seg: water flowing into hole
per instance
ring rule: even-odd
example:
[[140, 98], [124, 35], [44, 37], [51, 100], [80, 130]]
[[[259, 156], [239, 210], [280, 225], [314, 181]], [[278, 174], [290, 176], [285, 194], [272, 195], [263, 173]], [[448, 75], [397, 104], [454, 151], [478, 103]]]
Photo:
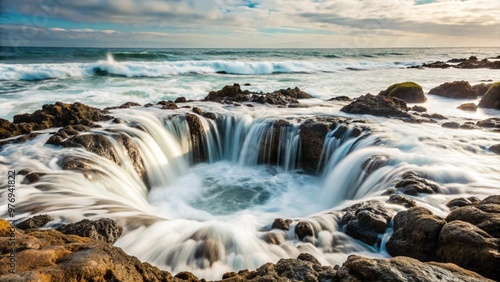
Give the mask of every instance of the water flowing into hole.
[[[66, 148], [44, 145], [50, 134], [43, 134], [25, 143], [5, 145], [0, 156], [0, 163], [44, 174], [38, 182], [20, 184], [19, 197], [23, 199], [18, 208], [19, 218], [46, 212], [62, 222], [79, 221], [82, 216], [92, 219], [107, 217], [117, 220], [126, 231], [116, 244], [141, 259], [173, 272], [188, 270], [208, 279], [220, 278], [223, 272], [257, 267], [266, 262], [275, 262], [282, 257], [295, 257], [302, 252], [310, 252], [324, 264], [341, 264], [349, 254], [360, 253], [370, 256], [386, 256], [382, 246], [369, 246], [346, 235], [340, 226], [340, 209], [361, 200], [378, 199], [387, 200], [383, 193], [394, 186], [405, 172], [416, 171], [426, 178], [442, 184], [439, 194], [413, 197], [438, 214], [445, 210], [446, 195], [489, 194], [500, 186], [499, 167], [490, 167], [483, 144], [499, 138], [488, 132], [470, 132], [470, 138], [479, 142], [466, 142], [448, 135], [433, 140], [433, 125], [421, 126], [417, 132], [409, 125], [396, 122], [365, 123], [342, 118], [337, 119], [321, 116], [293, 116], [255, 117], [245, 113], [227, 113], [215, 115], [215, 119], [179, 112], [168, 114], [159, 110], [121, 110], [112, 113], [123, 122], [106, 124], [90, 133], [104, 136], [117, 155], [115, 162], [79, 148]], [[120, 134], [127, 136], [137, 147], [145, 172], [142, 177], [137, 171], [137, 160], [130, 159], [132, 149], [117, 141]], [[295, 232], [300, 221], [309, 222], [313, 235], [300, 240]], [[270, 229], [275, 218], [292, 219], [289, 230]], [[471, 170], [463, 171], [469, 161], [475, 164]]]

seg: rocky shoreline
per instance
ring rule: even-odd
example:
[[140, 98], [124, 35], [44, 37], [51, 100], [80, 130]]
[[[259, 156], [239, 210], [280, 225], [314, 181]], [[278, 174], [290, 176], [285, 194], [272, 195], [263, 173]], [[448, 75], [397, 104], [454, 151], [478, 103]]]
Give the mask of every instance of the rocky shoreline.
[[[302, 254], [295, 259], [283, 259], [274, 264], [268, 263], [255, 270], [243, 270], [237, 273], [225, 273], [221, 281], [481, 281], [500, 280], [498, 269], [500, 262], [500, 196], [491, 196], [485, 199], [459, 198], [448, 202], [450, 212], [446, 218], [440, 218], [408, 197], [428, 193], [439, 193], [442, 187], [421, 177], [416, 173], [408, 173], [385, 194], [391, 196], [387, 202], [364, 202], [333, 213], [336, 222], [346, 234], [368, 245], [382, 246], [381, 235], [391, 228], [395, 231], [386, 245], [388, 253], [395, 258], [375, 259], [352, 255], [342, 266], [322, 266], [311, 254]], [[6, 220], [0, 220], [2, 254], [0, 270], [0, 281], [201, 281], [190, 272], [181, 272], [174, 276], [125, 253], [113, 245], [124, 230], [113, 220], [84, 221], [59, 227], [55, 230], [44, 228], [52, 220], [49, 216], [40, 215], [12, 226]], [[45, 106], [33, 113], [16, 115], [12, 122], [0, 118], [0, 152], [6, 144], [25, 142], [40, 135], [40, 130], [54, 129], [46, 145], [82, 148], [120, 165], [120, 158], [108, 139], [92, 130], [101, 127], [97, 122], [127, 123], [112, 116], [111, 110], [135, 107], [154, 107], [164, 110], [186, 109], [185, 114], [174, 117], [185, 119], [189, 127], [194, 150], [199, 153], [193, 155], [194, 163], [205, 161], [202, 138], [203, 134], [202, 118], [216, 120], [219, 114], [191, 106], [181, 96], [175, 101], [161, 101], [156, 104], [141, 105], [132, 103], [102, 110], [79, 103], [68, 104], [60, 102]], [[424, 103], [427, 98], [421, 87], [417, 83], [406, 82], [390, 86], [377, 95], [367, 94], [352, 100], [345, 97], [332, 98], [334, 102], [345, 103], [340, 111], [350, 114], [362, 114], [386, 117], [413, 123], [440, 123], [442, 127], [484, 130], [500, 132], [500, 118], [472, 121], [461, 124], [437, 113], [428, 114], [423, 106], [408, 107], [406, 103]], [[315, 117], [299, 121], [303, 154], [300, 167], [313, 174], [321, 165], [320, 152], [326, 135], [339, 125], [345, 127], [337, 134], [347, 134], [355, 139], [369, 130], [366, 120], [338, 117]], [[308, 107], [299, 100], [313, 97], [297, 88], [280, 89], [271, 93], [252, 93], [235, 84], [209, 93], [204, 101], [221, 103], [238, 107], [255, 107], [258, 103], [291, 108]], [[429, 94], [458, 99], [482, 97], [478, 105], [463, 106], [465, 111], [475, 107], [500, 109], [500, 82], [470, 86], [469, 82], [460, 81], [442, 84], [431, 90]], [[106, 132], [126, 149], [126, 153], [138, 175], [147, 183], [147, 174], [138, 148], [127, 135], [116, 132]], [[281, 231], [285, 232], [293, 221], [288, 219], [276, 219], [264, 233], [264, 240], [271, 244], [279, 244]], [[57, 164], [64, 169], [92, 173], [88, 161], [65, 155]], [[306, 241], [322, 231], [306, 220], [296, 223], [295, 234], [298, 240]], [[17, 248], [17, 274], [8, 274], [9, 250], [6, 242], [15, 233]], [[24, 183], [36, 183], [45, 175], [27, 168], [17, 172]], [[274, 134], [279, 138], [280, 129], [291, 122], [283, 119], [273, 123]], [[384, 156], [377, 156], [365, 169], [384, 162]], [[398, 205], [407, 209], [396, 213], [386, 205]], [[500, 144], [489, 147], [490, 152], [500, 154]], [[270, 143], [271, 156], [277, 155], [277, 144]], [[202, 255], [211, 257], [210, 251], [203, 250]]]
[[[375, 201], [362, 203], [338, 212], [342, 217], [345, 233], [368, 244], [366, 234], [384, 232], [392, 219], [394, 232], [387, 244], [387, 250], [395, 258], [373, 259], [352, 254], [341, 266], [324, 266], [312, 255], [304, 253], [295, 258], [282, 259], [275, 263], [267, 263], [255, 270], [243, 270], [224, 274], [220, 281], [407, 281], [498, 281], [500, 277], [498, 270], [500, 263], [500, 231], [500, 194], [481, 200], [474, 198], [457, 198], [447, 204], [451, 211], [446, 218], [440, 218], [425, 208], [416, 206], [396, 213], [386, 207], [384, 203]], [[123, 252], [120, 248], [112, 246], [122, 232], [122, 228], [109, 218], [95, 221], [83, 220], [76, 223], [61, 226], [55, 230], [42, 228], [53, 219], [46, 215], [38, 215], [13, 226], [5, 220], [0, 219], [0, 237], [2, 257], [0, 261], [0, 281], [189, 281], [205, 281], [188, 272], [180, 272], [174, 276]], [[10, 274], [8, 239], [16, 237], [16, 274]], [[391, 197], [388, 203], [406, 206], [411, 200], [399, 195], [399, 201]], [[318, 233], [316, 229], [301, 238], [300, 231], [297, 227], [297, 236], [301, 241]], [[273, 224], [274, 228], [281, 227]]]

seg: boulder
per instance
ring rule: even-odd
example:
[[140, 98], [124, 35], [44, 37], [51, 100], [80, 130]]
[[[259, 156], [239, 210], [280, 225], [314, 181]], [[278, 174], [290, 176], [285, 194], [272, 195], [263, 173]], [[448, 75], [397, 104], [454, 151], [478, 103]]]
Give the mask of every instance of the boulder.
[[478, 198], [474, 197], [471, 197], [467, 198], [458, 198], [450, 200], [446, 205], [448, 207], [452, 210], [456, 208], [472, 205], [479, 202], [480, 201]]
[[404, 100], [392, 97], [378, 96], [367, 94], [357, 98], [351, 103], [345, 106], [340, 110], [343, 112], [353, 114], [367, 114], [376, 116], [393, 117], [411, 117], [407, 112], [408, 109]]
[[285, 96], [287, 96], [294, 99], [308, 99], [313, 98], [311, 95], [301, 90], [297, 87], [296, 87], [293, 89], [289, 88], [285, 89], [281, 89], [277, 91], [273, 92], [275, 93], [279, 93]]
[[406, 281], [431, 282], [439, 281], [448, 282], [469, 282], [492, 281], [481, 276], [471, 271], [466, 270], [452, 264], [434, 263], [436, 262], [427, 263], [406, 257], [397, 257], [389, 259], [370, 259], [355, 255], [351, 255], [337, 271], [337, 276], [335, 281], [358, 282], [371, 281], [369, 282]]
[[465, 103], [463, 104], [462, 104], [457, 108], [464, 111], [473, 111], [473, 112], [477, 111], [477, 105], [473, 103]]
[[46, 174], [44, 173], [34, 172], [26, 175], [22, 182], [22, 184], [31, 184], [39, 182], [41, 177], [45, 176]]
[[114, 244], [118, 239], [121, 235], [123, 231], [122, 227], [117, 225], [116, 221], [109, 219], [101, 219], [93, 221], [85, 219], [78, 222], [69, 224], [61, 227], [57, 228], [57, 231], [67, 235], [71, 234], [90, 238], [94, 240], [102, 241], [107, 243]]
[[438, 184], [421, 177], [419, 173], [411, 171], [403, 174], [401, 180], [396, 183], [395, 187], [400, 193], [416, 196], [421, 193], [430, 194], [441, 191], [442, 189]]
[[202, 121], [199, 116], [192, 114], [186, 114], [185, 119], [187, 123], [190, 131], [191, 147], [192, 158], [194, 163], [202, 162], [206, 160], [205, 149], [206, 144], [204, 142], [205, 134], [205, 129], [203, 125]]
[[387, 202], [387, 203], [392, 204], [400, 205], [406, 208], [416, 207], [416, 202], [408, 197], [398, 194], [394, 194], [396, 195], [391, 195]]
[[46, 143], [46, 144], [57, 145], [62, 145], [63, 141], [72, 136], [73, 136], [77, 135], [81, 133], [90, 131], [91, 128], [87, 126], [81, 125], [68, 125], [58, 130], [58, 132], [51, 136]]
[[320, 162], [324, 143], [326, 135], [334, 128], [336, 124], [330, 121], [324, 120], [317, 120], [309, 119], [300, 125], [300, 137], [302, 153], [302, 167], [306, 170], [312, 172], [316, 172], [321, 170], [321, 166]]
[[500, 118], [490, 118], [476, 122], [476, 125], [480, 127], [489, 128], [500, 128]]
[[203, 113], [203, 112], [200, 108], [196, 107], [193, 107], [192, 111], [197, 114], [200, 115], [204, 114]]
[[336, 96], [338, 97], [334, 97], [327, 100], [330, 101], [338, 101], [349, 102], [353, 100], [350, 97], [346, 96]]
[[162, 107], [162, 109], [175, 110], [180, 108], [173, 102], [171, 101], [161, 101], [157, 103], [157, 105], [161, 105]]
[[487, 108], [500, 109], [500, 82], [497, 82], [492, 85], [484, 95], [480, 101], [478, 106], [481, 108]]
[[274, 229], [278, 229], [288, 231], [290, 226], [290, 225], [293, 221], [289, 219], [278, 218], [276, 219], [275, 219], [273, 223], [271, 228]]
[[186, 103], [187, 101], [185, 97], [179, 97], [173, 102], [176, 103]]
[[370, 201], [354, 205], [346, 209], [346, 212], [342, 218], [341, 223], [345, 228], [345, 232], [352, 237], [361, 241], [369, 245], [373, 245], [378, 242], [379, 235], [385, 233], [385, 232], [392, 217], [395, 213], [394, 211], [386, 208], [379, 202], [375, 201]]
[[314, 232], [311, 223], [304, 221], [300, 221], [295, 227], [295, 233], [301, 241], [302, 240], [308, 236], [314, 236]]
[[462, 221], [467, 222], [476, 226], [486, 232], [493, 237], [500, 238], [500, 204], [480, 204], [472, 204], [456, 208], [446, 217], [446, 222], [452, 222], [458, 220]]
[[473, 99], [477, 97], [477, 93], [467, 81], [456, 81], [454, 82], [448, 82], [431, 89], [429, 92], [429, 94], [450, 98], [459, 99]]
[[489, 147], [489, 150], [492, 152], [500, 155], [500, 144], [495, 144], [497, 145], [493, 145]]
[[422, 106], [418, 106], [416, 105], [412, 107], [411, 110], [417, 112], [421, 113], [423, 112], [427, 112], [427, 108], [426, 108]]
[[440, 125], [443, 126], [441, 127], [448, 128], [456, 129], [460, 128], [460, 124], [457, 122], [446, 122]]
[[404, 211], [399, 212], [394, 218], [394, 232], [386, 245], [387, 251], [393, 256], [408, 256], [423, 261], [431, 261], [437, 259], [436, 253], [439, 242], [439, 235], [446, 221], [434, 215], [428, 210], [422, 207], [414, 207]]
[[426, 97], [421, 86], [413, 82], [406, 82], [394, 84], [389, 87], [385, 90], [380, 92], [379, 95], [384, 96], [393, 97], [401, 99], [408, 103], [423, 103], [427, 101]]
[[494, 83], [487, 83], [489, 84], [482, 83], [471, 86], [475, 92], [476, 91], [477, 96], [483, 96], [493, 84]]
[[49, 222], [54, 220], [51, 216], [45, 214], [43, 215], [38, 215], [27, 219], [20, 223], [15, 225], [17, 228], [23, 230], [33, 229], [42, 227], [48, 223]]
[[443, 228], [439, 236], [439, 247], [437, 254], [440, 261], [453, 263], [459, 266], [476, 272], [488, 278], [498, 281], [500, 280], [500, 273], [497, 268], [500, 264], [500, 254], [499, 250], [500, 244], [500, 239], [492, 237], [484, 231], [470, 223], [458, 220], [447, 223]]

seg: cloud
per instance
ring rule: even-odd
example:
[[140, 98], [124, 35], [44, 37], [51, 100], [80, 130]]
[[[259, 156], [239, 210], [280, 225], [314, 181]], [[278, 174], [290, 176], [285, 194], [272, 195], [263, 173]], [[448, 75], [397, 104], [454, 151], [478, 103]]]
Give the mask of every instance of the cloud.
[[[69, 0], [43, 0], [34, 5], [32, 0], [18, 0], [4, 3], [0, 6], [0, 12], [10, 19], [1, 19], [11, 27], [22, 25], [43, 30], [38, 33], [47, 35], [46, 40], [75, 40], [73, 44], [84, 44], [102, 39], [99, 44], [112, 44], [109, 39], [122, 41], [129, 39], [128, 47], [145, 44], [135, 40], [151, 40], [150, 45], [171, 47], [281, 47], [374, 47], [438, 45], [463, 46], [473, 45], [500, 46], [499, 34], [500, 30], [500, 0], [321, 0], [185, 0], [89, 0], [85, 1]], [[91, 37], [81, 42], [83, 30]], [[43, 38], [39, 37], [37, 42], [44, 45]]]

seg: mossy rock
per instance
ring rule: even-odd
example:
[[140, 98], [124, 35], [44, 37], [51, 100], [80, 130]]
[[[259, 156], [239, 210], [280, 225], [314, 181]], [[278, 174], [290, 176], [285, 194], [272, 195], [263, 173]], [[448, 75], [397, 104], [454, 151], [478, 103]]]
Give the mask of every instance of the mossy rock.
[[466, 104], [462, 104], [457, 108], [464, 111], [475, 111], [473, 112], [477, 111], [477, 105], [473, 103], [464, 103]]
[[495, 82], [497, 83], [492, 84], [488, 90], [484, 95], [481, 100], [478, 106], [481, 108], [487, 108], [500, 109], [500, 82]]
[[405, 82], [401, 83], [397, 83], [392, 85], [384, 91], [380, 92], [379, 95], [384, 96], [393, 97], [401, 99], [408, 103], [423, 103], [427, 101], [426, 97], [421, 86], [416, 83], [412, 82]]

